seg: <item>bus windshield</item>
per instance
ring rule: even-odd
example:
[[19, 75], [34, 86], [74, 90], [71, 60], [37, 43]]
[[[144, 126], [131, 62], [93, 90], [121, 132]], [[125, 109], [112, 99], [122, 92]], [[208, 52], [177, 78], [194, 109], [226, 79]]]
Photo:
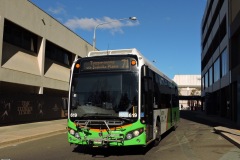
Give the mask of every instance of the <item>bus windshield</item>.
[[90, 73], [74, 74], [72, 83], [71, 87], [70, 118], [73, 120], [90, 118], [103, 119], [109, 118], [111, 117], [129, 119], [136, 119], [138, 116], [138, 74], [134, 72], [125, 72], [105, 73], [101, 72], [97, 73]]

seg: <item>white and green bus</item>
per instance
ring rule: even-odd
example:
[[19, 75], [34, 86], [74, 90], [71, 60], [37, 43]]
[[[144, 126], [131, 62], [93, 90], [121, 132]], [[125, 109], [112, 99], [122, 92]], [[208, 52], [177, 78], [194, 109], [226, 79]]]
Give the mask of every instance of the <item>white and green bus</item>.
[[179, 114], [178, 91], [177, 85], [170, 79], [161, 72], [148, 61], [143, 56], [137, 49], [125, 49], [119, 50], [94, 51], [90, 52], [87, 57], [76, 60], [73, 64], [71, 70], [69, 93], [68, 112], [68, 140], [69, 144], [84, 145], [95, 147], [126, 146], [145, 146], [153, 142], [157, 145], [161, 139], [161, 135], [173, 127], [175, 129], [179, 121]]

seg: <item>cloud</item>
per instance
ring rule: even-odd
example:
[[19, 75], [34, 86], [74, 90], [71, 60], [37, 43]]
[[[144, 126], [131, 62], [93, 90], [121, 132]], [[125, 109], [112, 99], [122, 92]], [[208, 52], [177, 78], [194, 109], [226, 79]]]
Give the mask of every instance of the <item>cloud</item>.
[[133, 21], [135, 22], [126, 19], [126, 20], [113, 19], [109, 17], [103, 17], [102, 19], [84, 18], [75, 18], [67, 20], [64, 24], [68, 27], [73, 30], [79, 29], [88, 30], [93, 30], [98, 24], [107, 23], [103, 25], [99, 25], [98, 29], [99, 28], [106, 29], [109, 29], [113, 35], [116, 31], [117, 32], [123, 33], [122, 27], [130, 27], [134, 26], [139, 25], [139, 22], [137, 21]]
[[50, 7], [48, 10], [49, 12], [56, 15], [61, 14], [66, 14], [66, 10], [65, 10], [63, 5], [59, 4], [58, 3], [56, 7]]

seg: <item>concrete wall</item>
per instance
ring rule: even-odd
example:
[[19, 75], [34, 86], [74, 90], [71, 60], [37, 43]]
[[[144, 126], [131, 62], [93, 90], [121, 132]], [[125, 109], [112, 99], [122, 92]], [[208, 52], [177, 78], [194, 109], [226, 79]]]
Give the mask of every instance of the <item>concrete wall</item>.
[[[174, 82], [177, 83], [179, 92], [179, 95], [185, 96], [194, 95], [201, 95], [201, 75], [175, 75], [173, 79]], [[190, 101], [185, 100], [181, 100], [179, 101], [180, 109], [190, 109]], [[182, 106], [183, 108], [180, 107]], [[196, 105], [196, 102], [195, 103]], [[200, 105], [200, 102], [199, 103]]]
[[[204, 57], [209, 49], [209, 47], [216, 33], [219, 28], [222, 21], [225, 16], [226, 16], [226, 20], [228, 24], [228, 1], [226, 0], [223, 4], [220, 11], [219, 12], [216, 20], [214, 24], [209, 37], [207, 41], [207, 43], [205, 47], [202, 51], [201, 57], [202, 61]], [[202, 77], [205, 75], [214, 64], [214, 63], [219, 57], [225, 48], [227, 51], [229, 57], [230, 50], [229, 52], [229, 29], [227, 29], [227, 33], [217, 48], [212, 55], [207, 64], [202, 70], [201, 73]], [[228, 72], [227, 74], [214, 84], [211, 84], [213, 85], [207, 87], [202, 93], [209, 92], [217, 91], [218, 90], [229, 85], [230, 83], [230, 73]], [[210, 24], [212, 20], [213, 17], [212, 17], [216, 9], [217, 3], [219, 2], [218, 0], [214, 0], [212, 6], [209, 17], [208, 16], [207, 23], [208, 24]], [[208, 25], [206, 25], [204, 34], [202, 34], [202, 39], [206, 38], [205, 37], [205, 32], [207, 32], [209, 30]], [[209, 6], [207, 5], [204, 15], [206, 15], [206, 12]], [[206, 16], [203, 16], [203, 22], [205, 18], [207, 18]], [[207, 4], [208, 4], [211, 2], [208, 0]]]
[[[38, 93], [43, 94], [45, 88], [56, 90], [68, 91], [70, 68], [55, 62], [54, 60], [47, 59], [45, 55], [46, 41], [48, 41], [72, 53], [74, 58], [76, 56], [85, 57], [90, 50], [92, 50], [92, 45], [90, 44], [60, 23], [52, 17], [27, 0], [1, 0], [0, 3], [0, 88], [4, 88], [3, 84], [7, 83], [32, 86], [38, 88]], [[6, 19], [31, 32], [38, 36], [38, 49], [37, 53], [32, 53], [24, 49], [5, 42], [3, 42], [4, 27], [4, 23]]]

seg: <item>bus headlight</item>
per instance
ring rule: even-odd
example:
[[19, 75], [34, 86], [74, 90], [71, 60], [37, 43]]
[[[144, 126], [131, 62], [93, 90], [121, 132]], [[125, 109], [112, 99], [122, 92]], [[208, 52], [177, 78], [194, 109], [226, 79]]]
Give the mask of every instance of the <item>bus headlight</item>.
[[72, 129], [68, 131], [70, 132], [69, 133], [74, 136], [75, 135], [75, 131]]
[[144, 129], [143, 128], [139, 128], [141, 129], [138, 129], [131, 131], [127, 133], [125, 139], [128, 140], [132, 139], [133, 138], [138, 136], [143, 133]]
[[139, 136], [140, 132], [137, 130], [136, 129], [133, 133], [134, 137], [135, 137]]
[[70, 128], [68, 128], [69, 133], [73, 136], [78, 139], [80, 139], [80, 136], [78, 132]]
[[132, 133], [128, 133], [126, 136], [127, 141], [128, 140], [133, 138], [133, 134]]
[[75, 132], [74, 136], [76, 136], [74, 137], [80, 139], [80, 137], [79, 133]]

